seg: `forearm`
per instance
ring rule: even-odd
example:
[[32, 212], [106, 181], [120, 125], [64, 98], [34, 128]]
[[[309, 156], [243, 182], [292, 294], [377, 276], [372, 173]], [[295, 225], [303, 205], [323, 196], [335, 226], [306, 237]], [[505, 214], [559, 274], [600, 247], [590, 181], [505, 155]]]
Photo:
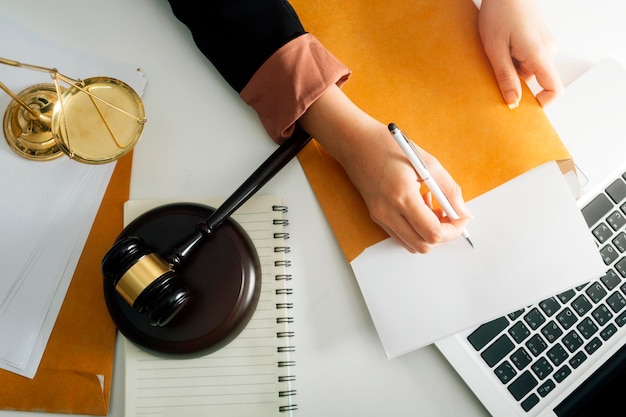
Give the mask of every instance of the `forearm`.
[[188, 26], [198, 47], [247, 104], [254, 108], [268, 133], [278, 143], [291, 136], [296, 121], [324, 92], [331, 85], [340, 85], [349, 78], [350, 71], [311, 35], [306, 33], [293, 9], [288, 2], [281, 0], [245, 0], [213, 1], [208, 3], [209, 11], [199, 14], [197, 5], [189, 0], [169, 0], [176, 17]]
[[241, 98], [256, 110], [265, 128], [273, 139], [280, 142], [291, 136], [296, 122], [326, 91], [331, 86], [340, 86], [348, 79], [350, 71], [339, 61], [315, 38], [308, 33], [291, 41], [273, 54], [257, 71], [241, 93]]
[[311, 105], [298, 122], [304, 129], [315, 137], [329, 153], [343, 165], [349, 172], [358, 169], [358, 165], [371, 166], [371, 160], [381, 153], [373, 152], [377, 147], [386, 152], [390, 149], [401, 150], [396, 146], [388, 146], [393, 144], [393, 140], [384, 125], [360, 109], [336, 86], [331, 86]]
[[237, 92], [241, 92], [252, 76], [274, 52], [290, 41], [306, 33], [296, 14], [287, 1], [281, 0], [217, 0], [202, 2], [201, 8], [195, 0], [168, 0], [175, 16], [189, 28], [196, 44], [202, 53], [209, 59], [224, 78]]

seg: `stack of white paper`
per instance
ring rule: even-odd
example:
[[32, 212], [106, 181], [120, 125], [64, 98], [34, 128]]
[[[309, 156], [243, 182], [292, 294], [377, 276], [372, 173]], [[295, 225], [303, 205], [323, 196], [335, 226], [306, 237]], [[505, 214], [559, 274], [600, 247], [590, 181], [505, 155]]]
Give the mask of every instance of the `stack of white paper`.
[[[6, 141], [0, 140], [0, 259], [3, 269], [0, 279], [0, 367], [30, 378], [34, 377], [63, 300], [115, 164], [89, 165], [78, 163], [65, 156], [53, 161], [41, 162], [26, 160], [12, 151]], [[78, 79], [104, 75], [122, 80], [131, 86], [141, 96], [146, 83], [143, 74], [131, 67], [109, 62], [64, 48], [35, 35], [0, 15], [0, 30], [4, 38], [13, 40], [3, 46], [1, 57], [25, 63], [56, 68], [64, 75]], [[16, 93], [34, 84], [51, 82], [49, 74], [0, 64], [0, 80]], [[12, 98], [0, 91], [0, 111], [4, 112]]]

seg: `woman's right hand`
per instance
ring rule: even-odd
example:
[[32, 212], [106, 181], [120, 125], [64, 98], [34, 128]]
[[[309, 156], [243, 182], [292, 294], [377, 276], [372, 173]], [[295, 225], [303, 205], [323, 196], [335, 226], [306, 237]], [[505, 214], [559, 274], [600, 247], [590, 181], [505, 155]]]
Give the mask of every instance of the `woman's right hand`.
[[429, 193], [422, 189], [417, 173], [391, 135], [386, 125], [372, 118], [352, 103], [338, 87], [332, 85], [307, 111], [299, 120], [299, 124], [309, 133], [313, 135], [344, 168], [365, 201], [372, 219], [378, 224], [393, 238], [412, 253], [426, 253], [436, 246], [457, 238], [465, 228], [470, 213], [463, 200], [460, 187], [433, 156], [417, 146], [430, 171], [461, 218], [457, 220], [448, 219], [440, 210], [434, 210]]

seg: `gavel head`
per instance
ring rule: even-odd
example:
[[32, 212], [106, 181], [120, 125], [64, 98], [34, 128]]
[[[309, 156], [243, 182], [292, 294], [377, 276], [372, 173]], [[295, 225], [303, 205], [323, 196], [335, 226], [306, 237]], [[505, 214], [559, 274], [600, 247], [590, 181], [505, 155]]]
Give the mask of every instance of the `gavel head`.
[[190, 292], [180, 281], [171, 265], [156, 253], [148, 249], [143, 239], [133, 236], [127, 236], [118, 239], [104, 257], [102, 261], [102, 271], [105, 281], [112, 281], [116, 291], [126, 302], [139, 312], [148, 314], [151, 325], [160, 327], [165, 325], [169, 322], [183, 309], [190, 299]]

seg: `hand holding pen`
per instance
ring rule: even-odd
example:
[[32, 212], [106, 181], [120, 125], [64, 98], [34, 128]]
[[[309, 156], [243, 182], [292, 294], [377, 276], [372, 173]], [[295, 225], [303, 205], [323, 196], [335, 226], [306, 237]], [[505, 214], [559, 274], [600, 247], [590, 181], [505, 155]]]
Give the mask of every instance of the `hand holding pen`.
[[[434, 157], [422, 150], [422, 155], [438, 184], [445, 193], [461, 219], [455, 220], [447, 216], [443, 217], [440, 210], [433, 210], [431, 193], [424, 193], [416, 177], [416, 172], [390, 134], [387, 126], [366, 113], [352, 102], [338, 86], [331, 86], [307, 111], [298, 121], [299, 125], [314, 137], [319, 144], [341, 165], [365, 203], [371, 219], [392, 238], [412, 253], [426, 253], [437, 246], [458, 238], [467, 224], [470, 214], [464, 203], [460, 188], [449, 174]], [[341, 202], [344, 197], [338, 196]]]
[[[424, 182], [435, 199], [448, 217], [453, 220], [458, 220], [461, 218], [452, 205], [450, 201], [433, 176], [430, 172], [428, 167], [422, 158], [419, 151], [409, 138], [401, 132], [399, 128], [393, 123], [389, 123], [388, 129], [413, 166], [420, 180]], [[464, 227], [462, 235], [473, 249], [474, 245], [469, 235], [469, 232]]]

